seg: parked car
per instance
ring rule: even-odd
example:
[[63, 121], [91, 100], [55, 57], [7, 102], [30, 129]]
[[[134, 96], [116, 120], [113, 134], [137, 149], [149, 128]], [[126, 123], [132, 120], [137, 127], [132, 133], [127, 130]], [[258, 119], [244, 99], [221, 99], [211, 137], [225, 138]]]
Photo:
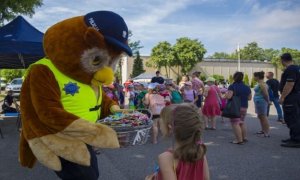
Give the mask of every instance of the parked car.
[[8, 84], [5, 89], [6, 93], [7, 92], [10, 90], [11, 90], [15, 93], [12, 95], [18, 97], [20, 94], [21, 89], [23, 80], [22, 78], [16, 78], [14, 79], [9, 83]]

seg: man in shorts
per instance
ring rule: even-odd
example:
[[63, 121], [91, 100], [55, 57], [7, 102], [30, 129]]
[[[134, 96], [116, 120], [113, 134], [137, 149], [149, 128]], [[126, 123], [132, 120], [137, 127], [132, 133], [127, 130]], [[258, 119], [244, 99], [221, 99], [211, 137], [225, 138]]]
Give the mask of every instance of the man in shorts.
[[284, 67], [286, 68], [282, 75], [280, 84], [280, 88], [281, 96], [279, 100], [279, 103], [283, 104], [284, 118], [287, 125], [290, 130], [290, 138], [282, 141], [281, 146], [285, 147], [289, 147], [300, 148], [300, 67], [294, 64], [290, 53], [284, 53], [281, 57], [281, 61]]

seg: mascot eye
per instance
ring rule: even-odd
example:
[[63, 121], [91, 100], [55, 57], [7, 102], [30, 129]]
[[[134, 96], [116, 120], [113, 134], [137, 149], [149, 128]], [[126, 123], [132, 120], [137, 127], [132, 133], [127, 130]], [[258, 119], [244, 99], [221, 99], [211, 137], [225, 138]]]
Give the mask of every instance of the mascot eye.
[[94, 60], [93, 60], [92, 64], [95, 66], [99, 65], [101, 63], [101, 59], [100, 56], [95, 56]]

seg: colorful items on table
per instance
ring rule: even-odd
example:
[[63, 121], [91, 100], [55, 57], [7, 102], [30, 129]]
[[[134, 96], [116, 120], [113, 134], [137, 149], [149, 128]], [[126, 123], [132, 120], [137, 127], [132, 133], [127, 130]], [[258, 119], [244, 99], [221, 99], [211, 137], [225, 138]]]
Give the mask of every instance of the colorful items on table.
[[148, 125], [150, 120], [150, 119], [147, 115], [136, 111], [137, 112], [129, 113], [118, 113], [109, 116], [104, 119], [97, 121], [100, 123], [102, 123], [108, 125], [112, 127], [134, 127], [144, 125]]

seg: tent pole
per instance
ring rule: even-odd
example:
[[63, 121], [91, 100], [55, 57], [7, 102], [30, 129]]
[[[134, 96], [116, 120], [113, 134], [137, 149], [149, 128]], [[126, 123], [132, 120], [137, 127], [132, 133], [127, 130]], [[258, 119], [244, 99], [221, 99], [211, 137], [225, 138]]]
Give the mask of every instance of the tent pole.
[[2, 91], [1, 87], [2, 89], [1, 85], [2, 81], [1, 73], [2, 69], [0, 69], [0, 93], [1, 95]]
[[18, 53], [18, 56], [21, 62], [21, 65], [22, 63], [24, 70], [25, 68], [25, 64], [24, 59], [21, 53]]

